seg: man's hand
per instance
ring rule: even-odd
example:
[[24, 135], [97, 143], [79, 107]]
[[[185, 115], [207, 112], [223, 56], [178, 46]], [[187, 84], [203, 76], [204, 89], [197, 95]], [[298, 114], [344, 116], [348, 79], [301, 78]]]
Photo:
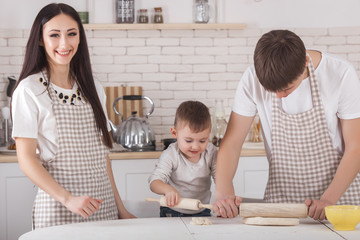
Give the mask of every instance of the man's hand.
[[308, 216], [314, 219], [315, 220], [324, 220], [325, 218], [325, 207], [329, 205], [334, 205], [330, 203], [320, 199], [321, 200], [315, 200], [307, 199], [306, 198], [305, 203], [308, 207]]
[[233, 196], [228, 196], [224, 198], [217, 200], [212, 204], [213, 206], [213, 210], [218, 217], [228, 218], [232, 218], [238, 215], [239, 213], [239, 209], [238, 209], [242, 200], [242, 198], [238, 196]]

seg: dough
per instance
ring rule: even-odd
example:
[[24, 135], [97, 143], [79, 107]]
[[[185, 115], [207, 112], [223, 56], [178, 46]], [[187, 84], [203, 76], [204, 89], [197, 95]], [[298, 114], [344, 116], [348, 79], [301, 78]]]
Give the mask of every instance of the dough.
[[298, 225], [299, 223], [299, 219], [297, 218], [275, 218], [257, 217], [250, 217], [248, 218], [243, 218], [243, 221], [241, 221], [245, 224], [252, 225], [256, 225], [267, 226], [265, 225], [274, 226], [291, 226]]
[[213, 223], [208, 219], [210, 218], [202, 217], [192, 217], [192, 222], [191, 220], [190, 224], [195, 225], [210, 225]]

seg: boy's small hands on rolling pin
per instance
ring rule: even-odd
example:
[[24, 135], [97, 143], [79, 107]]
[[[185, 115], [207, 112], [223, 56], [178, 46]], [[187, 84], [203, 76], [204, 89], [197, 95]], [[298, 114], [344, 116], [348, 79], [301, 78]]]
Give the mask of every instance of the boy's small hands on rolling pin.
[[175, 189], [171, 191], [170, 191], [165, 194], [166, 202], [167, 206], [169, 207], [173, 207], [179, 203], [180, 195]]

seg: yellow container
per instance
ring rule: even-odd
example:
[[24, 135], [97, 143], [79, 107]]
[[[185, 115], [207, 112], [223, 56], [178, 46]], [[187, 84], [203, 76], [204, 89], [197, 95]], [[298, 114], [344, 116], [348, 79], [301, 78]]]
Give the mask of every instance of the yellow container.
[[335, 230], [344, 231], [349, 231], [354, 230], [357, 225], [360, 221], [360, 206], [348, 205], [332, 205], [334, 206], [329, 206], [325, 207], [325, 213], [326, 217], [329, 221], [334, 227]]

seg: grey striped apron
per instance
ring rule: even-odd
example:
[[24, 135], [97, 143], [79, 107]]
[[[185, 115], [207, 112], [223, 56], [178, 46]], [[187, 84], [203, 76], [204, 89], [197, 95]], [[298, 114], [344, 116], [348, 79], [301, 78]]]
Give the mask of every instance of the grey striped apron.
[[[271, 158], [269, 162], [269, 177], [264, 198], [265, 202], [274, 202], [303, 203], [306, 198], [315, 199], [319, 199], [328, 187], [333, 179], [338, 166], [342, 157], [334, 148], [329, 134], [319, 90], [314, 71], [314, 67], [309, 55], [310, 60], [309, 67], [309, 75], [313, 107], [312, 109], [298, 114], [287, 114], [279, 107], [280, 99], [276, 97], [276, 93], [272, 94], [272, 149]], [[358, 174], [351, 185], [339, 200], [337, 204], [360, 204], [360, 174]]]
[[118, 213], [113, 192], [111, 186], [106, 169], [106, 158], [109, 152], [108, 148], [103, 144], [100, 134], [96, 126], [94, 114], [91, 105], [87, 102], [80, 106], [67, 105], [60, 103], [51, 84], [49, 86], [49, 94], [51, 98], [53, 110], [56, 119], [58, 135], [58, 150], [53, 159], [43, 164], [46, 169], [55, 180], [74, 196], [89, 196], [96, 199], [104, 199], [99, 210], [89, 217], [85, 219], [81, 216], [70, 211], [59, 202], [55, 200], [39, 188], [38, 192], [35, 199], [33, 210], [33, 229], [58, 225], [89, 221], [110, 220], [118, 218]]

